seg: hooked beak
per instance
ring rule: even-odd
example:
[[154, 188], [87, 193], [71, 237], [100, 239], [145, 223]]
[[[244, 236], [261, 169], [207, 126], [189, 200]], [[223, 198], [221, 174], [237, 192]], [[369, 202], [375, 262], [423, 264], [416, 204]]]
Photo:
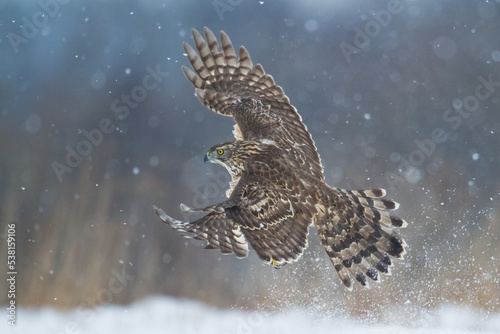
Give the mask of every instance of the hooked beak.
[[208, 162], [209, 160], [209, 152], [207, 152], [207, 153], [204, 157], [204, 163]]

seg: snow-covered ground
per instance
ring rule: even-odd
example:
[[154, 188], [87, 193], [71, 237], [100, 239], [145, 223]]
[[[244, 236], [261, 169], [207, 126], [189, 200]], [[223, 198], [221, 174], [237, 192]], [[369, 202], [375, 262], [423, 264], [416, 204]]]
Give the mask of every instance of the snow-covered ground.
[[454, 308], [444, 308], [427, 314], [413, 326], [378, 324], [367, 324], [350, 318], [315, 315], [306, 310], [299, 310], [269, 314], [257, 311], [222, 310], [196, 302], [165, 297], [152, 297], [127, 306], [119, 305], [109, 305], [94, 309], [78, 309], [62, 312], [47, 308], [18, 310], [17, 327], [7, 326], [6, 321], [0, 326], [0, 333], [35, 333], [39, 334], [84, 333], [106, 334], [115, 333], [125, 334], [132, 333], [169, 333], [239, 334], [266, 333], [380, 333], [389, 334], [424, 333], [500, 333], [500, 314], [487, 315], [469, 310]]

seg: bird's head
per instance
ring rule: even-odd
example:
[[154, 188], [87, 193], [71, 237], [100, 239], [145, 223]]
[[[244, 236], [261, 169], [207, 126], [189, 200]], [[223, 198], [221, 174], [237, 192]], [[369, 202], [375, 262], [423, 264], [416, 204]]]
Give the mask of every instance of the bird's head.
[[232, 156], [233, 154], [234, 145], [231, 145], [231, 143], [221, 143], [223, 144], [218, 144], [211, 147], [204, 157], [204, 163], [208, 162], [223, 164], [229, 160]]
[[209, 161], [213, 163], [217, 163], [223, 166], [232, 174], [237, 174], [243, 170], [245, 161], [251, 157], [260, 154], [263, 150], [260, 143], [248, 141], [231, 141], [212, 146], [204, 157], [204, 162]]

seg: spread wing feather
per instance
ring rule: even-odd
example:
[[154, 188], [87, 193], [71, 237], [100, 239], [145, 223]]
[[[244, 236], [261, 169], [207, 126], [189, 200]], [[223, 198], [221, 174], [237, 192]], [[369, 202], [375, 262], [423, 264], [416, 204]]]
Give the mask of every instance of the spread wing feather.
[[280, 188], [275, 188], [267, 181], [260, 179], [254, 175], [244, 174], [233, 192], [228, 202], [235, 198], [241, 198], [241, 204], [234, 206], [229, 206], [225, 211], [228, 217], [238, 222], [244, 235], [261, 260], [274, 266], [298, 260], [307, 246], [308, 229], [312, 222], [311, 215], [304, 214], [299, 202], [293, 201], [294, 195]]
[[153, 205], [153, 208], [158, 217], [167, 225], [180, 232], [183, 237], [188, 238], [193, 238], [207, 241], [205, 248], [210, 249], [220, 249], [223, 254], [229, 254], [234, 253], [239, 258], [245, 258], [248, 254], [248, 243], [239, 226], [226, 216], [224, 212], [220, 213], [215, 211], [208, 214], [195, 222], [183, 222], [175, 219], [169, 216], [162, 210]]
[[[243, 174], [227, 203], [225, 211], [228, 217], [238, 222], [244, 235], [261, 260], [267, 263], [272, 263], [274, 266], [298, 260], [307, 246], [308, 229], [312, 222], [312, 218], [303, 204], [297, 199], [296, 195], [274, 184], [269, 180], [252, 172], [248, 172]], [[236, 201], [239, 205], [233, 205]]]
[[276, 85], [272, 76], [268, 75], [260, 64], [254, 65], [247, 50], [243, 46], [239, 50], [238, 58], [228, 35], [221, 31], [220, 36], [220, 46], [214, 34], [205, 27], [205, 39], [198, 31], [193, 28], [193, 37], [196, 49], [184, 42], [184, 48], [188, 58], [194, 70], [183, 67], [183, 71], [190, 82], [195, 86], [197, 95], [201, 102], [210, 109], [220, 114], [234, 118], [238, 127], [236, 139], [254, 140], [264, 142], [273, 142], [279, 147], [283, 149], [300, 164], [301, 168], [308, 170], [317, 178], [323, 179], [323, 171], [315, 145], [300, 116], [292, 105], [280, 86]]

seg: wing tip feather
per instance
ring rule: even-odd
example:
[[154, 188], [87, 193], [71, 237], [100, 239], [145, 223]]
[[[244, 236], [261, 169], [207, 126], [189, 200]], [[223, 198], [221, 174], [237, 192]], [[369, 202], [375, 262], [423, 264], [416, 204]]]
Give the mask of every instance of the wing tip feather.
[[154, 205], [153, 204], [153, 209], [157, 216], [162, 222], [171, 227], [175, 229], [179, 229], [179, 226], [181, 222], [167, 215], [162, 209], [157, 207]]

